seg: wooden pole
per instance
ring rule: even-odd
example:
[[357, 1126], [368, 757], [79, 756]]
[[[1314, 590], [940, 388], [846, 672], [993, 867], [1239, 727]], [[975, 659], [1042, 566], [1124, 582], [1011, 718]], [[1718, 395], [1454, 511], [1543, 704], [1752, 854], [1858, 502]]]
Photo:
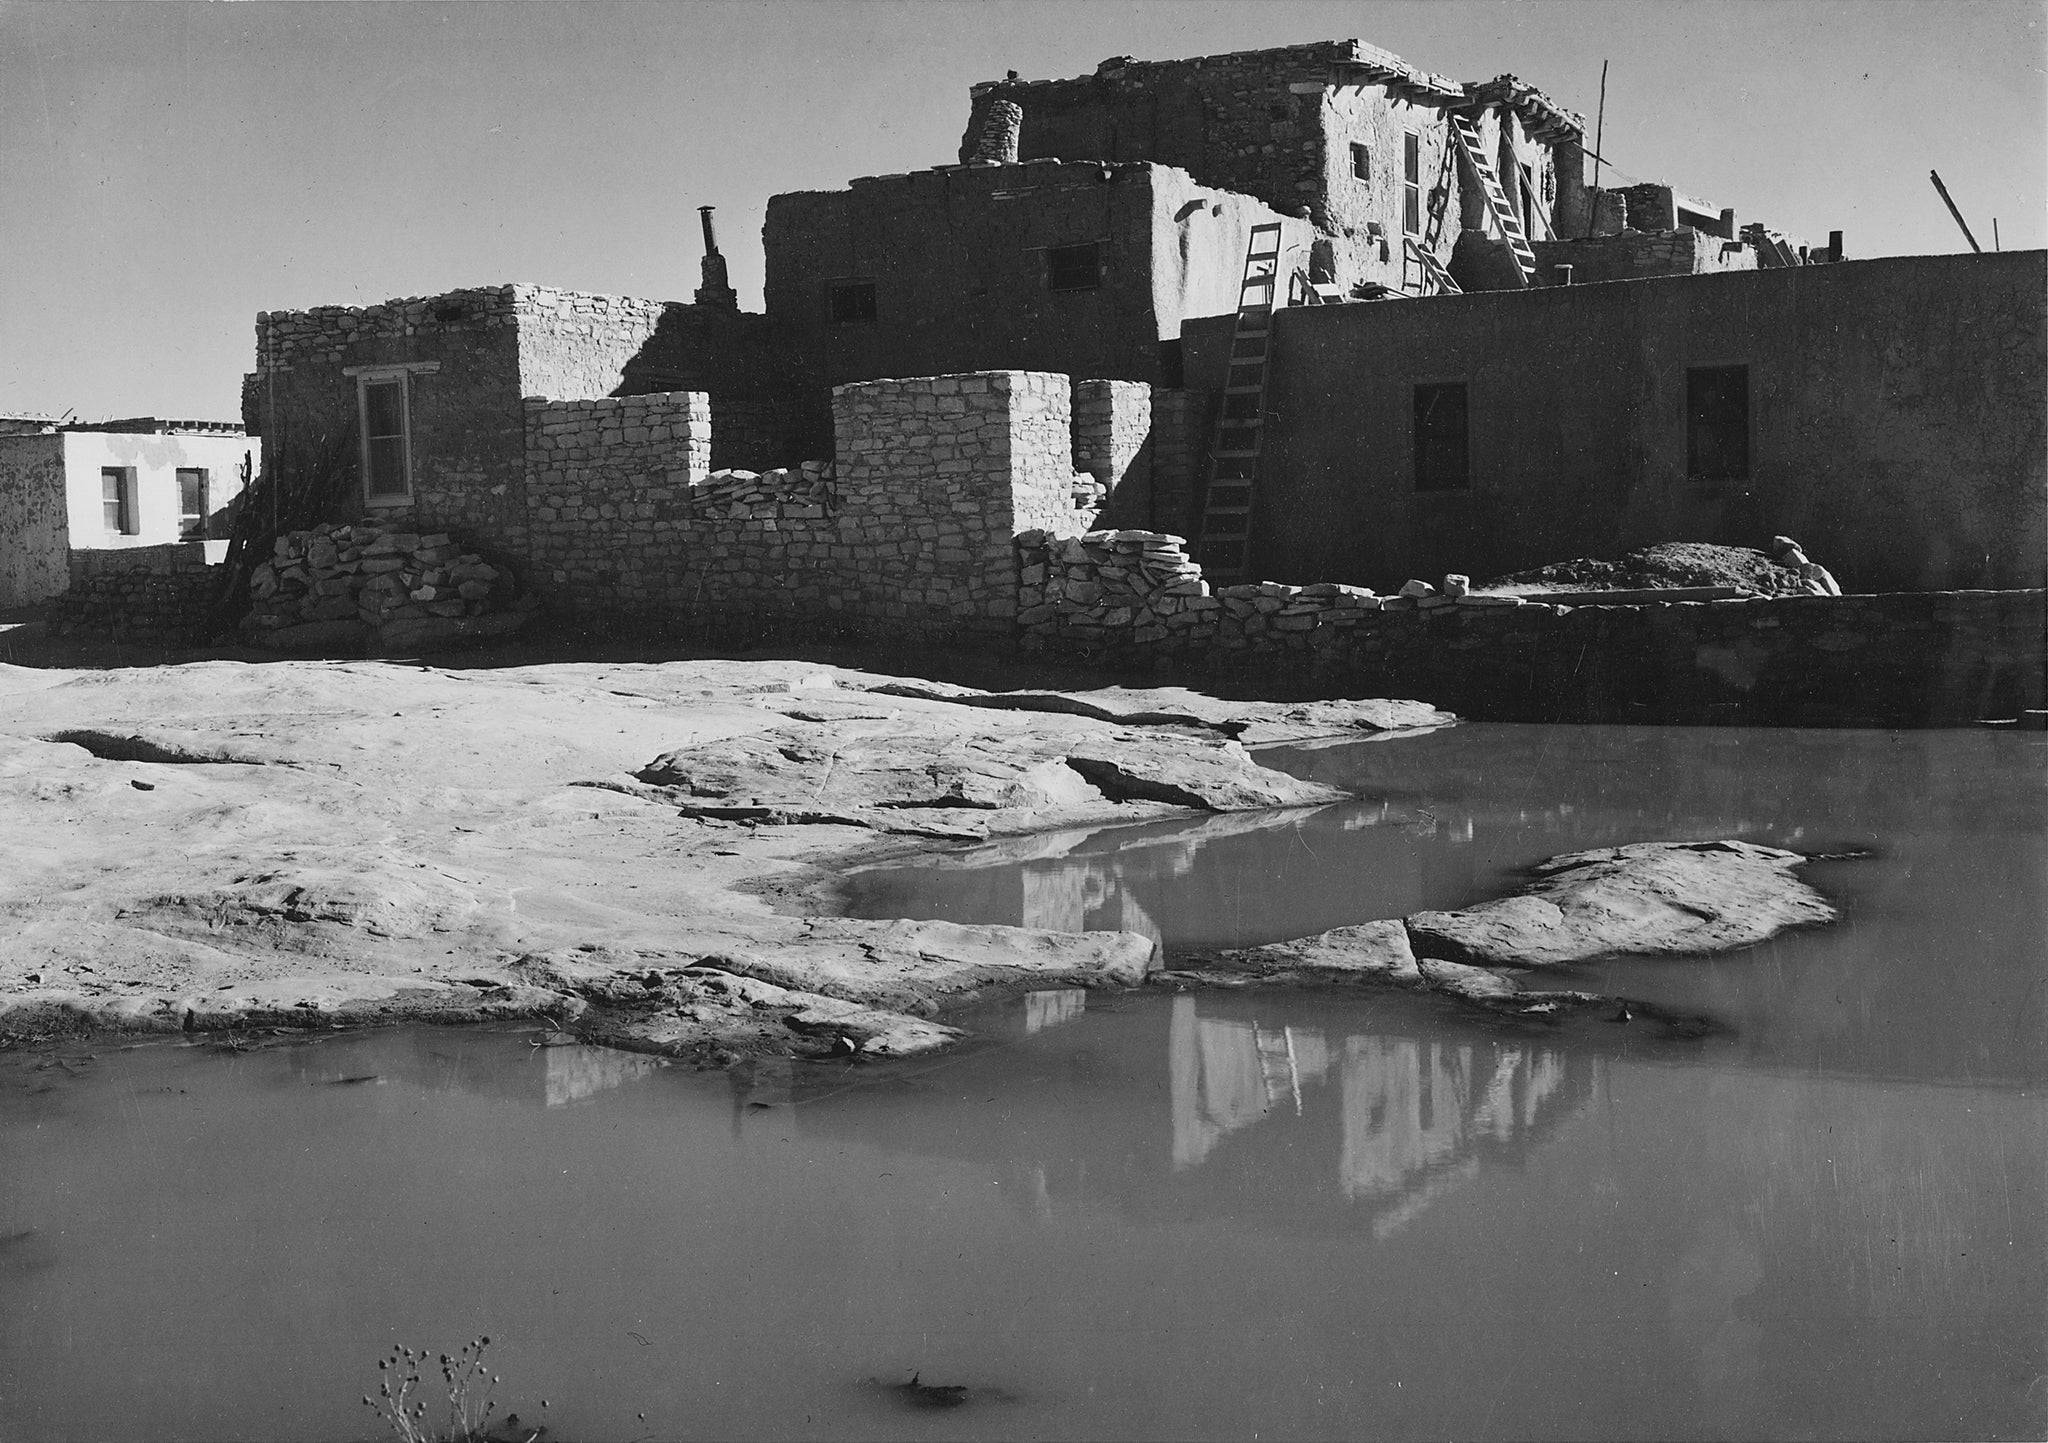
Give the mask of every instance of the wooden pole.
[[1995, 216], [1993, 219], [1994, 237], [1994, 250], [1998, 251], [2002, 250], [1999, 238], [1998, 220]]
[[1596, 123], [1596, 141], [1594, 149], [1595, 166], [1591, 191], [1588, 197], [1588, 218], [1586, 238], [1591, 238], [1597, 222], [1597, 210], [1600, 172], [1604, 147], [1604, 105], [1609, 61], [1603, 59], [1599, 93], [1599, 102]]
[[1930, 179], [1975, 253], [1981, 254], [1981, 247], [1976, 241], [1959, 210], [1955, 204], [1937, 172], [1930, 170]]

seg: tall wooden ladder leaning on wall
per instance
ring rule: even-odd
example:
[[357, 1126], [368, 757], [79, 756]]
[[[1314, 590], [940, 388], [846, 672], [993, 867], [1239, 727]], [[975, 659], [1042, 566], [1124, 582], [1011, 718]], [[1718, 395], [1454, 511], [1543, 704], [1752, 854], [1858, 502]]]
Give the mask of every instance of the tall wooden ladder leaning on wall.
[[1509, 203], [1494, 169], [1485, 157], [1477, 128], [1469, 117], [1455, 114], [1449, 117], [1453, 132], [1467, 161], [1478, 178], [1496, 222], [1514, 253], [1524, 286], [1533, 285], [1536, 273], [1536, 261], [1520, 220]]
[[1206, 578], [1213, 583], [1232, 584], [1243, 579], [1247, 571], [1251, 513], [1261, 447], [1273, 314], [1276, 305], [1282, 229], [1279, 224], [1260, 224], [1250, 232], [1223, 394], [1214, 435], [1198, 553]]

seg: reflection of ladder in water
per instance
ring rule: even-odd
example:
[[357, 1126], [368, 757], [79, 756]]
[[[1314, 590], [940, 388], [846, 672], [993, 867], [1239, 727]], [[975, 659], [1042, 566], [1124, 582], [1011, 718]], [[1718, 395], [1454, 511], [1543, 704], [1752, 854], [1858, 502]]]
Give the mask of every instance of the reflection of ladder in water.
[[1514, 254], [1523, 286], [1533, 284], [1536, 271], [1535, 257], [1524, 232], [1521, 221], [1510, 204], [1492, 166], [1484, 156], [1478, 131], [1471, 118], [1461, 115], [1451, 115], [1450, 123], [1461, 150], [1476, 175], [1500, 230]]
[[1254, 1021], [1253, 1036], [1266, 1098], [1269, 1104], [1276, 1102], [1283, 1096], [1291, 1096], [1297, 1117], [1303, 1110], [1300, 1081], [1291, 1028], [1285, 1028], [1277, 1033], [1262, 1028]]
[[1254, 226], [1249, 239], [1225, 383], [1211, 455], [1209, 480], [1204, 503], [1198, 558], [1209, 581], [1227, 583], [1242, 579], [1247, 570], [1251, 512], [1262, 435], [1273, 313], [1276, 306], [1282, 226], [1272, 223]]

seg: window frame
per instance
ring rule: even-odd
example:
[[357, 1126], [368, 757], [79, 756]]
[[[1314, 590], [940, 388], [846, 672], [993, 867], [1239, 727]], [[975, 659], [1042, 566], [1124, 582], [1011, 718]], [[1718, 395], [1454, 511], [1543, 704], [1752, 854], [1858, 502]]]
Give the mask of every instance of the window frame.
[[[414, 502], [414, 480], [410, 392], [411, 366], [364, 367], [356, 372], [359, 437], [360, 485], [365, 506], [372, 507], [406, 507]], [[370, 427], [370, 388], [394, 384], [399, 398], [399, 428], [397, 432], [373, 436]], [[374, 441], [389, 440], [394, 436], [400, 441], [398, 449], [401, 491], [379, 493], [375, 490]]]
[[[873, 324], [878, 320], [878, 293], [875, 279], [867, 277], [843, 277], [827, 280], [826, 285], [826, 322], [831, 326]], [[841, 296], [852, 297], [864, 297], [864, 304], [849, 308], [854, 313], [842, 314]]]
[[1402, 232], [1405, 236], [1418, 236], [1422, 233], [1421, 136], [1416, 130], [1407, 129], [1403, 131]]
[[[1459, 379], [1413, 383], [1411, 394], [1411, 437], [1413, 488], [1418, 494], [1456, 493], [1470, 492], [1473, 487], [1469, 381]], [[1427, 442], [1427, 428], [1439, 399], [1453, 394], [1458, 398], [1459, 422], [1459, 464], [1454, 475], [1447, 471], [1439, 473], [1431, 465], [1436, 453]]]
[[[103, 531], [109, 536], [134, 536], [140, 534], [140, 530], [135, 483], [135, 467], [101, 466], [100, 471], [102, 484], [101, 497]], [[107, 496], [107, 484], [110, 479], [115, 483], [115, 496]], [[106, 509], [110, 504], [116, 508], [110, 525]]]
[[1368, 185], [1372, 182], [1370, 148], [1362, 142], [1352, 141], [1349, 145], [1352, 178]]
[[[1709, 487], [1750, 481], [1753, 474], [1753, 414], [1749, 363], [1728, 363], [1686, 367], [1683, 409], [1685, 441], [1685, 478], [1690, 482]], [[1740, 425], [1738, 435], [1732, 433], [1731, 418], [1724, 413], [1728, 403], [1727, 380], [1739, 377]], [[1712, 377], [1722, 383], [1718, 395], [1706, 394], [1706, 385]], [[1709, 407], [1725, 408], [1722, 415], [1709, 414]], [[1737, 442], [1733, 448], [1727, 444], [1731, 438]]]
[[[178, 496], [178, 540], [185, 541], [209, 539], [211, 508], [211, 475], [209, 467], [176, 467], [174, 473]], [[196, 477], [198, 508], [196, 513], [186, 510], [186, 477]], [[196, 518], [196, 527], [189, 526]]]
[[[1047, 291], [1058, 294], [1082, 292], [1101, 289], [1103, 284], [1102, 263], [1102, 244], [1100, 239], [1063, 245], [1043, 247]], [[1059, 279], [1062, 268], [1061, 256], [1070, 261], [1077, 259], [1085, 251], [1089, 257], [1087, 272], [1089, 279], [1084, 283], [1061, 283]], [[1070, 266], [1067, 272], [1070, 278], [1080, 272], [1079, 266]]]

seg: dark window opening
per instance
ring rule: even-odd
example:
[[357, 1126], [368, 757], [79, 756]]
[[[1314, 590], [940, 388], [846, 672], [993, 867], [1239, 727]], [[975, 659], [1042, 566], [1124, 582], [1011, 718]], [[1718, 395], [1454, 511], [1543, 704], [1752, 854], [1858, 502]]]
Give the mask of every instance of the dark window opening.
[[876, 287], [873, 281], [842, 281], [830, 283], [830, 320], [835, 324], [875, 321], [877, 317]]
[[1691, 368], [1686, 371], [1687, 476], [1698, 481], [1745, 480], [1749, 474], [1749, 436], [1748, 367], [1742, 365], [1706, 368]]
[[138, 534], [128, 470], [124, 468], [102, 468], [103, 517], [105, 528], [109, 533], [123, 535]]
[[1091, 242], [1078, 245], [1050, 247], [1045, 251], [1048, 287], [1054, 291], [1072, 291], [1098, 288], [1101, 283], [1099, 243]]
[[1410, 235], [1420, 234], [1422, 209], [1420, 140], [1416, 132], [1406, 132], [1403, 138], [1403, 233]]
[[1354, 142], [1349, 145], [1352, 176], [1357, 179], [1369, 182], [1371, 178], [1370, 152], [1367, 146], [1361, 143]]
[[1275, 121], [1286, 121], [1292, 117], [1292, 109], [1289, 105], [1281, 103], [1269, 104], [1269, 117]]
[[178, 468], [176, 472], [180, 503], [179, 535], [181, 540], [206, 539], [208, 534], [209, 494], [208, 473], [205, 469]]
[[410, 495], [406, 386], [403, 376], [384, 380], [364, 380], [362, 390], [366, 494], [371, 499], [402, 499]]
[[1463, 383], [1417, 385], [1414, 392], [1414, 432], [1415, 484], [1418, 491], [1465, 489], [1470, 487], [1467, 386]]

